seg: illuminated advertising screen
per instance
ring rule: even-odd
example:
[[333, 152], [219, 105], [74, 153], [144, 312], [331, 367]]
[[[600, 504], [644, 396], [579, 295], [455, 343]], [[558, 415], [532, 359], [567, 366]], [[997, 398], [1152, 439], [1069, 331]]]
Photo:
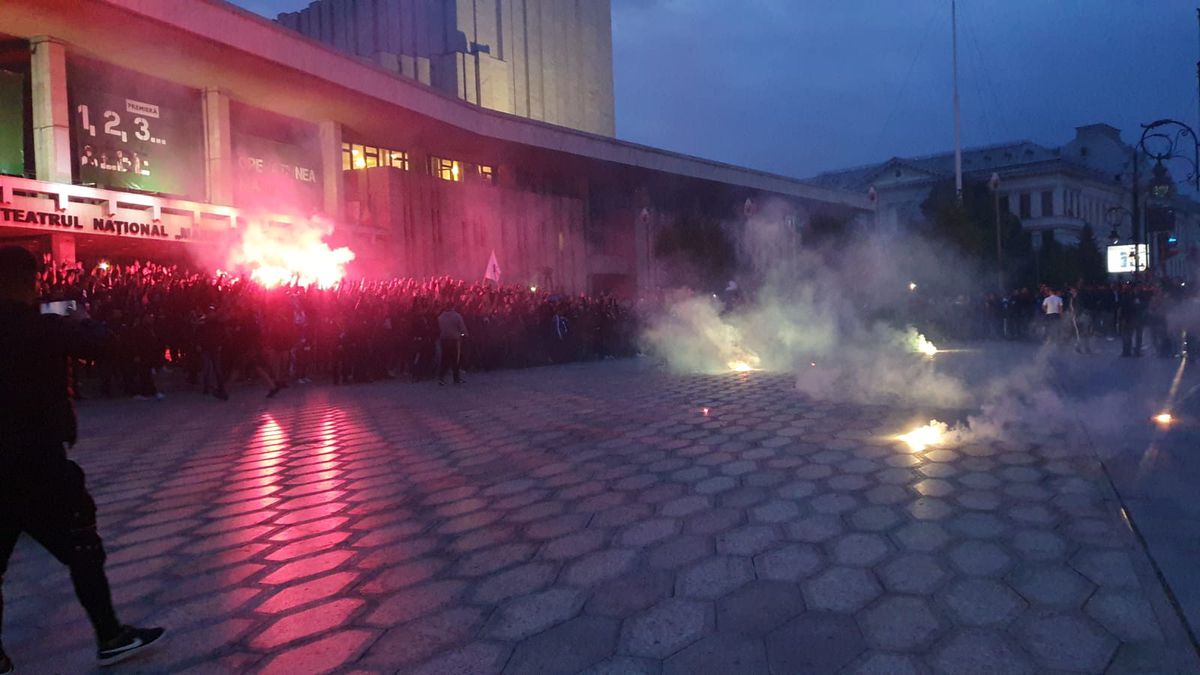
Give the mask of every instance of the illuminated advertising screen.
[[1108, 272], [1113, 274], [1122, 273], [1131, 273], [1135, 271], [1135, 261], [1136, 263], [1136, 271], [1143, 271], [1147, 269], [1149, 260], [1148, 247], [1145, 243], [1137, 246], [1137, 255], [1135, 255], [1135, 245], [1113, 245], [1107, 247], [1107, 264]]
[[203, 123], [200, 95], [198, 91], [88, 60], [72, 59], [68, 76], [72, 121], [72, 148], [77, 182], [105, 188], [122, 189], [199, 199], [205, 196], [205, 166], [203, 150]]
[[24, 78], [21, 74], [0, 71], [0, 174], [24, 175], [24, 134], [25, 130], [24, 111]]
[[232, 132], [232, 147], [235, 166], [234, 201], [241, 208], [263, 208], [288, 213], [309, 213], [320, 210], [323, 204], [323, 190], [318, 131], [316, 125], [251, 107], [238, 102], [231, 102], [230, 113]]

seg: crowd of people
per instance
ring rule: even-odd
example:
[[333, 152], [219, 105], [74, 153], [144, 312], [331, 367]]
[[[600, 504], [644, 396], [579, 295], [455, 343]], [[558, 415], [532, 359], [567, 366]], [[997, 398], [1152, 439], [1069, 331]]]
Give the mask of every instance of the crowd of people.
[[1036, 288], [1018, 288], [1004, 295], [991, 293], [975, 297], [963, 295], [943, 301], [914, 300], [914, 312], [924, 317], [939, 337], [954, 340], [999, 339], [1025, 341], [1053, 341], [1072, 344], [1079, 352], [1092, 353], [1096, 340], [1122, 340], [1122, 356], [1139, 356], [1149, 351], [1166, 358], [1177, 353], [1181, 346], [1174, 334], [1187, 327], [1172, 318], [1191, 314], [1178, 310], [1196, 300], [1195, 291], [1184, 282], [1172, 279], [1145, 279], [1111, 284], [1079, 284], [1057, 289], [1044, 284]]
[[344, 282], [330, 289], [285, 285], [267, 289], [240, 276], [202, 273], [144, 261], [118, 265], [52, 264], [48, 259], [38, 283], [41, 302], [74, 301], [113, 335], [109, 352], [75, 370], [77, 379], [95, 381], [94, 393], [159, 399], [162, 369], [183, 372], [186, 382], [217, 398], [227, 398], [229, 381], [261, 381], [270, 397], [289, 385], [320, 381], [342, 384], [401, 378], [443, 381], [447, 370], [454, 370], [455, 382], [463, 381], [458, 372], [532, 366], [634, 354], [636, 330], [632, 309], [610, 296], [573, 296], [443, 278], [420, 280], [408, 278], [374, 282]]

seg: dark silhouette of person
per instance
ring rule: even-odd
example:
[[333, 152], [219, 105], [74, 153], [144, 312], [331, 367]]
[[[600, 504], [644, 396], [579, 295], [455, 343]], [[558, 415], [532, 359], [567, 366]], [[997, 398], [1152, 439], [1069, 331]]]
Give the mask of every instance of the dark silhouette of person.
[[[88, 319], [84, 310], [67, 317], [38, 313], [37, 300], [38, 261], [30, 252], [17, 246], [0, 248], [0, 583], [20, 533], [26, 533], [68, 567], [77, 597], [92, 623], [98, 643], [97, 658], [102, 666], [125, 660], [162, 638], [163, 628], [138, 628], [118, 623], [104, 567], [106, 556], [97, 528], [96, 505], [86, 487], [83, 469], [67, 458], [66, 449], [76, 442], [77, 426], [69, 379], [69, 358], [76, 357], [94, 358], [104, 349], [105, 329]], [[0, 675], [13, 672], [13, 664], [0, 645]], [[3, 602], [0, 594], [0, 626], [3, 618]]]

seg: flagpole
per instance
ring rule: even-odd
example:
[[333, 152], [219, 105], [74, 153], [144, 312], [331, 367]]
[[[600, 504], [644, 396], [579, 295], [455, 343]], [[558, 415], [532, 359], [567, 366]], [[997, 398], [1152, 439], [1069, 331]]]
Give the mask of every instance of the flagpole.
[[955, 183], [957, 200], [961, 205], [963, 198], [963, 186], [962, 163], [960, 107], [957, 60], [957, 33], [956, 0], [952, 0], [952, 43], [953, 85], [954, 138], [955, 156]]

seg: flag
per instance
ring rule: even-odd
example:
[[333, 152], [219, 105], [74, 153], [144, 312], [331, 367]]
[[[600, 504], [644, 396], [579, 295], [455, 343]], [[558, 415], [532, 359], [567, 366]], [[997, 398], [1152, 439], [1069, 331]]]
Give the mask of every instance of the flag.
[[501, 273], [496, 256], [495, 252], [493, 249], [486, 267], [484, 276], [485, 280], [491, 280], [500, 285]]

